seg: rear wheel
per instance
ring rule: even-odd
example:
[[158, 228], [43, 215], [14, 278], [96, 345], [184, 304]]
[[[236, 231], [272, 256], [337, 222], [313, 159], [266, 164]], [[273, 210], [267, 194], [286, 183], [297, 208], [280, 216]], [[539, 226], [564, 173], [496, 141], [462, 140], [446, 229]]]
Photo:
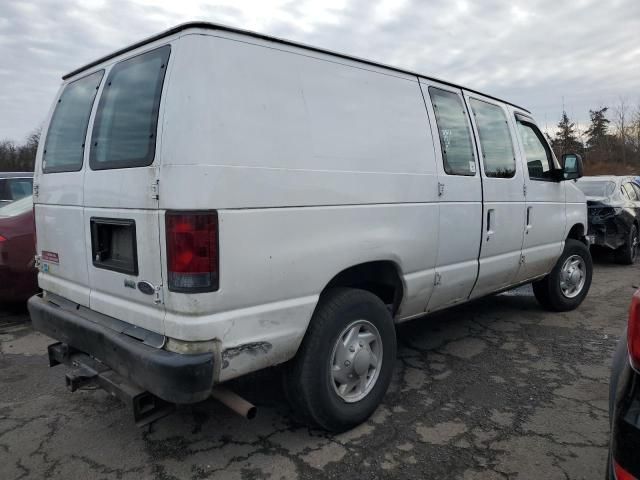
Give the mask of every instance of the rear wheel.
[[394, 325], [390, 313], [382, 301], [370, 292], [354, 289], [339, 288], [327, 292], [319, 302], [306, 335], [296, 357], [285, 369], [285, 385], [289, 399], [294, 409], [307, 423], [335, 432], [347, 430], [365, 421], [375, 410], [384, 397], [391, 379], [396, 353], [396, 341]]
[[640, 239], [637, 226], [633, 224], [630, 230], [625, 245], [616, 250], [616, 261], [619, 263], [629, 265], [635, 263], [636, 259], [637, 259], [640, 247]]
[[552, 271], [544, 278], [533, 283], [534, 294], [539, 302], [547, 309], [555, 311], [567, 311], [577, 308], [585, 298], [591, 285], [593, 265], [588, 247], [580, 241], [572, 239], [567, 239], [564, 250]]

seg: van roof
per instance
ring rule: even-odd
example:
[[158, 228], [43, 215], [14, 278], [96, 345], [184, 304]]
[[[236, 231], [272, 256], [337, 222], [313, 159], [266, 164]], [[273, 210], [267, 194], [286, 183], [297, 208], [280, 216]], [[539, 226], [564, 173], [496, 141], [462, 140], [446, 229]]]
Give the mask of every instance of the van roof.
[[506, 103], [529, 113], [529, 110], [503, 99], [444, 80], [401, 68], [361, 58], [354, 56], [296, 42], [260, 33], [215, 23], [195, 21], [184, 23], [130, 45], [87, 64], [63, 76], [61, 79], [65, 80], [103, 62], [111, 59], [144, 45], [189, 29], [202, 29], [226, 31], [246, 35], [257, 38], [306, 49], [311, 51], [323, 53], [406, 74], [413, 75], [436, 81], [453, 87], [463, 89], [475, 93]]

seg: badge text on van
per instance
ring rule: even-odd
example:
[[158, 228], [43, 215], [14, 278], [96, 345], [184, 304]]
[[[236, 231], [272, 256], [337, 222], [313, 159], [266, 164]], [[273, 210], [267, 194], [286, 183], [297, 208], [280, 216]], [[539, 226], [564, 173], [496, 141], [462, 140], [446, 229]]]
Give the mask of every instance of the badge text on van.
[[59, 264], [59, 257], [58, 253], [54, 252], [46, 251], [42, 251], [41, 258], [42, 261], [44, 261], [52, 263]]

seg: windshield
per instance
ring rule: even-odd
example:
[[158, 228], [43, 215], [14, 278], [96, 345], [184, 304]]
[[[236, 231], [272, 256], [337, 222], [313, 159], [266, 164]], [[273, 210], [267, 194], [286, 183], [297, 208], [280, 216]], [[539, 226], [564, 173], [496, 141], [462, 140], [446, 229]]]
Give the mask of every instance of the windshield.
[[22, 214], [29, 211], [33, 208], [33, 199], [31, 195], [28, 196], [10, 203], [0, 207], [0, 217], [10, 217]]
[[616, 184], [612, 181], [585, 181], [583, 182], [577, 182], [576, 186], [577, 185], [587, 197], [606, 197], [611, 196], [615, 189]]

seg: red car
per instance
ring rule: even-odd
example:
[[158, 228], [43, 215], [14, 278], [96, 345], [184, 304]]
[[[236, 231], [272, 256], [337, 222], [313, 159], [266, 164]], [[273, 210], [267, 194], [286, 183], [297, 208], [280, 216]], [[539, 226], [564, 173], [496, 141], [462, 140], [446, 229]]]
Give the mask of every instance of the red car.
[[35, 230], [33, 214], [33, 198], [29, 196], [0, 207], [0, 302], [7, 302], [24, 301], [38, 291], [37, 278], [37, 271], [34, 265], [35, 247]]

